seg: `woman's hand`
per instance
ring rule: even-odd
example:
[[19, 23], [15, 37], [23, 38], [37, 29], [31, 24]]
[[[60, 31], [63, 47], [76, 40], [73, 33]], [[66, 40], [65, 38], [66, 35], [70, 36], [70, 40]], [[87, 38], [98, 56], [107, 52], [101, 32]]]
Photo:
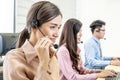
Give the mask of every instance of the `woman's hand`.
[[50, 60], [49, 49], [49, 48], [52, 43], [50, 39], [46, 37], [39, 39], [36, 44], [35, 47], [36, 52], [38, 56], [40, 63], [39, 63], [42, 68], [46, 70], [48, 69], [48, 65]]
[[113, 70], [101, 70], [101, 72], [99, 73], [97, 73], [97, 78], [104, 78], [110, 76], [116, 76], [116, 72]]
[[55, 80], [60, 80], [59, 73], [59, 64], [57, 59], [55, 55], [50, 59], [50, 60], [49, 64], [50, 62], [49, 66], [49, 70], [51, 73], [51, 77]]

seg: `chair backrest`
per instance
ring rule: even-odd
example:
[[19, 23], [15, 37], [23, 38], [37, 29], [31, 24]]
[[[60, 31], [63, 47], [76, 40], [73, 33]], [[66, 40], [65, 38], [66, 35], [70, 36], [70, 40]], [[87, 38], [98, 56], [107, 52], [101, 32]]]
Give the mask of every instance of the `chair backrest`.
[[0, 35], [0, 55], [2, 53], [3, 49], [3, 42], [2, 35]]
[[17, 40], [19, 34], [17, 33], [0, 33], [0, 34], [2, 37], [2, 44], [3, 46], [2, 47], [3, 49], [1, 54], [0, 55], [5, 55], [9, 50], [14, 49], [16, 44]]

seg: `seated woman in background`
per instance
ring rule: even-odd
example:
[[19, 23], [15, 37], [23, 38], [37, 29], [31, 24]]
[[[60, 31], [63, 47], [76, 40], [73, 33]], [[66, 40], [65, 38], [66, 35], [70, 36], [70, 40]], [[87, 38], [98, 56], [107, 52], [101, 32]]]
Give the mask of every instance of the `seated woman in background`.
[[88, 69], [83, 66], [82, 61], [80, 55], [80, 50], [77, 45], [79, 42], [80, 44], [80, 39], [82, 35], [82, 29], [81, 31], [82, 23], [78, 20], [73, 18], [68, 20], [67, 20], [63, 28], [63, 29], [60, 40], [59, 45], [58, 52], [57, 50], [57, 55], [60, 67], [60, 80], [96, 80], [98, 78], [103, 78], [108, 76], [112, 76], [116, 75], [114, 71], [110, 70], [92, 70]]
[[58, 62], [56, 56], [52, 50], [51, 47], [55, 42], [57, 37], [59, 36], [59, 29], [61, 25], [62, 19], [62, 15], [58, 7], [52, 3], [48, 1], [40, 1], [38, 2], [33, 4], [27, 16], [26, 27], [21, 33], [19, 38], [17, 48], [12, 50], [8, 52], [5, 58], [3, 69], [4, 80], [59, 80], [59, 69]]

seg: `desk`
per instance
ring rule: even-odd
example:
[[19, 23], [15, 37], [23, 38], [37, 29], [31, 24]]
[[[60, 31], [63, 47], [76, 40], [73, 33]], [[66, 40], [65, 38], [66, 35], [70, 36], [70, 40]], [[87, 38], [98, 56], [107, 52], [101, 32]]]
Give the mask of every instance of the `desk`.
[[107, 66], [104, 68], [107, 70], [108, 69], [112, 69], [117, 72], [120, 72], [120, 66], [116, 66], [111, 65]]
[[[109, 65], [105, 67], [106, 71], [107, 69], [111, 69], [117, 72], [120, 72], [120, 66], [117, 66]], [[99, 78], [96, 80], [106, 80], [103, 78]]]

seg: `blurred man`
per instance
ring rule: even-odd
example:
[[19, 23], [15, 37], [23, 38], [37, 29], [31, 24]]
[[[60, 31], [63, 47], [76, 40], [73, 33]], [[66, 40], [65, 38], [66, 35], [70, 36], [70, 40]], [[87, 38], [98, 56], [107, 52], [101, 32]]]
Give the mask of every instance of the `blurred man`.
[[103, 57], [102, 54], [100, 43], [100, 39], [104, 38], [105, 32], [105, 22], [101, 20], [96, 20], [92, 22], [90, 26], [91, 30], [93, 36], [84, 44], [85, 54], [85, 65], [87, 68], [94, 69], [101, 69], [106, 67], [104, 66], [110, 65], [108, 64], [113, 65], [120, 66], [120, 63], [119, 58], [111, 57]]

